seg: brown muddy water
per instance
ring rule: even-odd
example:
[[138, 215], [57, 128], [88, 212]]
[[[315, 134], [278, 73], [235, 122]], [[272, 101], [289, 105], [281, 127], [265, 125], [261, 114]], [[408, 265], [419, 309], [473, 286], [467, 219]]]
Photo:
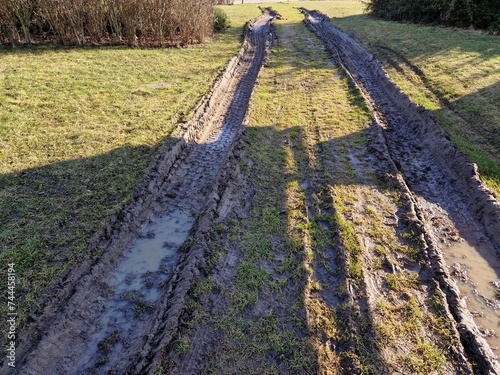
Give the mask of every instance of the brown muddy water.
[[164, 217], [155, 219], [155, 221], [144, 228], [133, 245], [127, 252], [118, 265], [115, 271], [106, 282], [110, 297], [105, 313], [96, 323], [99, 329], [93, 336], [88, 345], [88, 353], [82, 353], [80, 362], [75, 368], [91, 368], [97, 365], [103, 371], [114, 362], [115, 356], [118, 358], [125, 342], [119, 339], [123, 336], [132, 342], [140, 336], [143, 327], [160, 296], [160, 289], [163, 282], [168, 278], [178, 254], [177, 250], [185, 241], [193, 224], [193, 218], [180, 211], [176, 211]]
[[462, 242], [445, 249], [444, 254], [445, 259], [449, 267], [451, 274], [456, 281], [459, 288], [483, 336], [494, 351], [496, 355], [500, 355], [500, 302], [498, 292], [500, 289], [500, 260], [485, 247], [480, 244], [473, 246], [466, 242]]

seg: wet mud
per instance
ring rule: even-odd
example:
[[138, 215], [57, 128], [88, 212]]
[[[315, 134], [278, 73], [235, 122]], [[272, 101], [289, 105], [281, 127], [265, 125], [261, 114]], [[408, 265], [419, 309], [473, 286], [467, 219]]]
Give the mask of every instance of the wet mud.
[[[246, 25], [243, 45], [237, 57], [233, 58], [206, 97], [192, 115], [193, 120], [179, 127], [174, 136], [176, 142], [167, 142], [158, 155], [155, 164], [138, 186], [129, 206], [109, 219], [106, 228], [92, 242], [89, 251], [93, 256], [64, 276], [54, 298], [46, 304], [44, 314], [33, 322], [21, 333], [18, 347], [16, 373], [29, 374], [94, 374], [154, 373], [159, 347], [167, 346], [174, 336], [185, 304], [184, 299], [188, 289], [203, 268], [206, 249], [204, 234], [216, 214], [217, 203], [230, 176], [224, 172], [224, 163], [231, 154], [239, 135], [256, 79], [272, 40], [271, 12], [263, 8], [263, 14]], [[10, 373], [5, 362], [0, 373]]]
[[[245, 158], [241, 139], [251, 94], [274, 35], [270, 9], [263, 9], [263, 15], [247, 24], [242, 51], [230, 63], [201, 104], [193, 112], [191, 120], [174, 133], [175, 142], [167, 142], [135, 192], [131, 204], [110, 218], [105, 228], [90, 243], [88, 260], [64, 275], [53, 298], [45, 303], [44, 315], [37, 316], [19, 336], [17, 374], [155, 374], [159, 365], [171, 364], [170, 373], [191, 374], [209, 369], [207, 353], [215, 355], [222, 335], [203, 321], [190, 325], [190, 290], [197, 281], [210, 277], [215, 287], [201, 298], [200, 309], [210, 316], [224, 313], [228, 303], [223, 289], [234, 281], [240, 251], [232, 247], [213, 265], [207, 265], [211, 254], [210, 245], [230, 242], [222, 235], [217, 238], [212, 227], [229, 217], [241, 219], [249, 213], [254, 195], [238, 165], [250, 171], [254, 162]], [[357, 228], [364, 254], [362, 260], [363, 279], [356, 282], [350, 273], [350, 256], [334, 223], [325, 219], [316, 222], [331, 240], [307, 268], [306, 294], [300, 282], [286, 284], [278, 302], [274, 294], [266, 295], [246, 312], [250, 318], [263, 320], [274, 309], [277, 323], [302, 339], [312, 333], [291, 323], [290, 312], [299, 295], [306, 309], [302, 313], [310, 328], [318, 318], [310, 306], [320, 307], [340, 318], [339, 334], [329, 336], [319, 329], [312, 337], [330, 358], [339, 373], [362, 374], [364, 349], [372, 353], [374, 367], [381, 373], [403, 373], [399, 361], [410, 341], [399, 337], [392, 348], [381, 347], [374, 328], [381, 317], [380, 302], [395, 299], [387, 285], [388, 276], [409, 275], [420, 279], [419, 287], [404, 293], [407, 300], [395, 302], [395, 307], [417, 300], [421, 310], [432, 315], [426, 301], [437, 295], [447, 302], [440, 312], [445, 320], [454, 322], [450, 335], [458, 344], [448, 349], [442, 373], [485, 374], [500, 373], [498, 361], [500, 272], [500, 204], [481, 182], [476, 168], [451, 144], [433, 116], [411, 102], [389, 79], [378, 62], [347, 35], [333, 27], [325, 15], [303, 9], [306, 25], [324, 42], [335, 63], [329, 66], [342, 66], [362, 94], [373, 116], [366, 149], [349, 149], [347, 159], [358, 176], [366, 176], [374, 169], [381, 179], [401, 193], [402, 203], [382, 193], [378, 186], [354, 186], [349, 193], [357, 198], [346, 211], [352, 220], [364, 221], [372, 200], [383, 217], [383, 228], [389, 228], [395, 239], [407, 230], [424, 253], [422, 264], [410, 259], [408, 255], [391, 252], [378, 268], [371, 266], [380, 259], [374, 239], [364, 232], [369, 226]], [[302, 165], [300, 189], [304, 192], [305, 222], [310, 226], [309, 218], [335, 215], [335, 189], [343, 189]], [[341, 157], [333, 143], [321, 142], [318, 129], [302, 130], [318, 145], [315, 156], [320, 167], [334, 175]], [[294, 373], [285, 363], [264, 353], [262, 361], [279, 365], [278, 373]], [[177, 350], [181, 333], [189, 336], [190, 345], [182, 359]], [[440, 338], [425, 321], [419, 327], [428, 341]], [[314, 238], [304, 234], [304, 249], [314, 251]], [[288, 259], [285, 253], [277, 253], [273, 262], [282, 264]], [[316, 282], [329, 288], [312, 288]], [[10, 373], [5, 363], [0, 373]]]
[[473, 316], [481, 334], [490, 345], [497, 356], [499, 354], [500, 346], [500, 311], [499, 288], [500, 260], [488, 251], [480, 246], [473, 246], [465, 242], [461, 242], [451, 246], [443, 251], [445, 260], [451, 275], [456, 282], [460, 290], [465, 296], [465, 300], [468, 308]]
[[[406, 219], [426, 250], [428, 265], [433, 279], [438, 281], [440, 289], [445, 293], [449, 310], [455, 321], [463, 346], [461, 350], [479, 373], [498, 373], [500, 369], [494, 349], [499, 340], [494, 330], [498, 325], [497, 302], [494, 294], [499, 276], [498, 261], [500, 238], [500, 205], [492, 193], [481, 183], [476, 166], [467, 160], [451, 143], [432, 115], [410, 101], [387, 76], [379, 62], [350, 37], [334, 27], [326, 16], [318, 12], [301, 9], [305, 16], [306, 25], [322, 40], [336, 62], [343, 67], [361, 92], [373, 114], [381, 142], [373, 151], [387, 162], [387, 172], [397, 176], [398, 186], [407, 193], [407, 204], [411, 213]], [[473, 243], [480, 251], [464, 244]], [[469, 276], [479, 272], [483, 276]]]

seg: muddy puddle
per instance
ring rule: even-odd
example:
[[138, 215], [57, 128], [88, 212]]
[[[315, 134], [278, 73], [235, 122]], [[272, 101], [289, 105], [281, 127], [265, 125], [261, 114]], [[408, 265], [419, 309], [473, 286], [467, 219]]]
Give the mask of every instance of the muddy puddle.
[[[205, 218], [202, 228], [207, 227], [219, 198], [213, 191], [219, 187], [219, 182], [230, 178], [225, 173], [219, 173], [234, 145], [234, 141], [242, 125], [257, 76], [272, 40], [271, 26], [268, 22], [271, 13], [267, 11], [245, 30], [245, 39], [239, 54], [233, 58], [206, 97], [193, 113], [193, 120], [178, 130], [179, 142], [157, 155], [157, 163], [138, 185], [137, 195], [122, 215], [110, 219], [109, 225], [98, 246], [103, 252], [99, 259], [76, 268], [66, 277], [67, 283], [57, 297], [53, 299], [46, 319], [33, 323], [18, 345], [19, 371], [26, 375], [51, 374], [97, 374], [154, 373], [154, 367], [161, 359], [161, 348], [169, 344], [175, 337], [189, 287], [194, 281], [199, 268], [203, 266], [202, 258], [207, 245], [204, 241], [190, 243], [183, 252], [178, 251], [188, 238], [196, 218]], [[154, 87], [169, 86], [160, 82]], [[118, 217], [128, 218], [122, 224]], [[199, 222], [194, 231], [200, 231]], [[7, 368], [6, 363], [0, 371]]]
[[126, 253], [113, 273], [106, 282], [108, 302], [105, 308], [106, 313], [99, 319], [98, 325], [99, 329], [93, 336], [87, 347], [87, 353], [83, 353], [76, 368], [86, 368], [99, 367], [102, 372], [118, 360], [122, 351], [128, 344], [121, 339], [123, 335], [129, 342], [138, 339], [160, 296], [160, 291], [162, 284], [168, 277], [177, 258], [177, 250], [186, 241], [193, 223], [193, 218], [180, 211], [176, 211], [166, 216], [157, 218], [143, 229], [134, 244]]
[[462, 294], [465, 296], [467, 305], [472, 314], [484, 337], [497, 355], [500, 355], [500, 301], [498, 291], [500, 291], [500, 260], [487, 249], [479, 245], [473, 246], [465, 241], [448, 247], [444, 252], [444, 256], [449, 268], [450, 273], [456, 281]]
[[182, 212], [177, 211], [165, 217], [156, 219], [156, 221], [145, 228], [142, 232], [132, 248], [127, 253], [114, 274], [108, 281], [108, 285], [114, 290], [116, 294], [120, 294], [129, 290], [141, 290], [144, 294], [146, 299], [154, 299], [153, 293], [155, 286], [164, 281], [174, 262], [176, 257], [178, 247], [186, 240], [194, 220]]

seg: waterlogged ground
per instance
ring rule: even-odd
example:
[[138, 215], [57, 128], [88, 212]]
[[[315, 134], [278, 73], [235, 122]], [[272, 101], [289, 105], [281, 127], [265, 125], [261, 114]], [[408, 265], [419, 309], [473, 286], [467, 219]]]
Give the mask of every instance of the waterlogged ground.
[[[252, 210], [242, 218], [241, 214], [216, 225], [217, 240], [212, 246], [216, 260], [212, 273], [193, 288], [193, 310], [173, 349], [168, 351], [162, 368], [173, 373], [362, 373], [366, 371], [374, 373], [496, 373], [494, 360], [498, 338], [494, 332], [498, 324], [496, 288], [493, 284], [499, 277], [494, 243], [468, 211], [468, 205], [447, 181], [443, 165], [429, 158], [420, 145], [412, 144], [411, 128], [395, 129], [407, 114], [386, 98], [380, 106], [393, 106], [380, 113], [372, 112], [378, 98], [369, 97], [377, 82], [360, 82], [361, 94], [338, 61], [325, 53], [323, 44], [303, 26], [291, 7], [275, 5], [286, 20], [277, 23], [277, 38], [268, 64], [263, 70], [252, 102], [238, 170], [243, 172], [247, 188], [240, 193], [240, 204], [252, 200]], [[455, 323], [456, 313], [480, 343], [468, 342], [459, 334]], [[462, 268], [482, 275], [462, 282], [455, 271], [459, 249]], [[487, 353], [488, 359], [480, 365], [476, 364], [477, 354], [469, 349], [477, 345]], [[465, 239], [482, 243], [482, 254], [466, 244]], [[356, 80], [365, 73], [347, 70]], [[460, 286], [451, 293], [455, 299], [450, 299], [448, 285]], [[451, 275], [439, 284], [436, 274]], [[459, 305], [464, 310], [450, 311], [450, 305]], [[398, 131], [408, 132], [398, 138]], [[410, 152], [398, 152], [399, 147]]]
[[[481, 183], [474, 166], [452, 146], [431, 114], [414, 104], [388, 80], [377, 61], [348, 36], [336, 30], [322, 14], [296, 9], [293, 3], [278, 3], [250, 23], [240, 52], [186, 124], [180, 124], [176, 141], [158, 155], [158, 161], [138, 188], [130, 205], [110, 225], [109, 234], [98, 243], [103, 255], [72, 270], [44, 314], [21, 335], [19, 369], [25, 374], [114, 373], [147, 374], [457, 374], [498, 374], [500, 262], [498, 258], [500, 231], [498, 202]], [[247, 5], [248, 13], [261, 13], [254, 5]]]
[[444, 254], [445, 259], [450, 268], [450, 272], [458, 285], [465, 298], [467, 306], [473, 315], [474, 319], [477, 323], [481, 332], [496, 354], [500, 354], [500, 311], [499, 290], [500, 260], [488, 249], [480, 245], [472, 246], [466, 242], [462, 242], [445, 249]]

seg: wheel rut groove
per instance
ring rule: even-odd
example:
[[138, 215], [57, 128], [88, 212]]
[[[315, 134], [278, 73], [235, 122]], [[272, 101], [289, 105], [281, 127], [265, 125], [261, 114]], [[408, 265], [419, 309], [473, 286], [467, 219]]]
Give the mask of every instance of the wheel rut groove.
[[[154, 373], [161, 347], [167, 346], [174, 336], [185, 305], [184, 299], [189, 288], [204, 266], [207, 247], [204, 234], [215, 216], [221, 186], [230, 178], [224, 171], [224, 166], [242, 129], [252, 91], [272, 40], [272, 10], [263, 8], [261, 16], [248, 23], [245, 29], [243, 45], [237, 57], [233, 58], [199, 107], [194, 110], [193, 119], [173, 134], [176, 142], [171, 142], [160, 149], [154, 165], [139, 184], [129, 205], [109, 219], [105, 229], [90, 245], [92, 258], [67, 273], [60, 282], [60, 289], [52, 300], [46, 303], [44, 314], [29, 325], [20, 336], [17, 352], [17, 372], [25, 374], [117, 374]], [[7, 374], [10, 370], [5, 362], [0, 372]]]
[[[409, 224], [423, 246], [429, 270], [446, 297], [449, 311], [453, 317], [463, 345], [455, 355], [457, 362], [462, 362], [464, 353], [470, 363], [477, 363], [475, 371], [492, 374], [499, 373], [500, 367], [497, 359], [474, 320], [444, 258], [443, 252], [457, 242], [466, 242], [491, 255], [490, 266], [498, 271], [498, 254], [500, 250], [500, 205], [492, 193], [481, 183], [476, 166], [454, 147], [431, 114], [410, 101], [388, 77], [379, 62], [350, 37], [333, 26], [328, 17], [316, 11], [311, 11], [301, 8], [306, 24], [324, 43], [336, 62], [340, 64], [358, 87], [371, 110], [380, 135], [379, 153], [390, 162], [387, 173], [394, 173], [402, 190], [406, 192], [409, 214], [407, 218]], [[489, 313], [495, 315], [495, 307]], [[449, 228], [454, 228], [451, 235]]]

